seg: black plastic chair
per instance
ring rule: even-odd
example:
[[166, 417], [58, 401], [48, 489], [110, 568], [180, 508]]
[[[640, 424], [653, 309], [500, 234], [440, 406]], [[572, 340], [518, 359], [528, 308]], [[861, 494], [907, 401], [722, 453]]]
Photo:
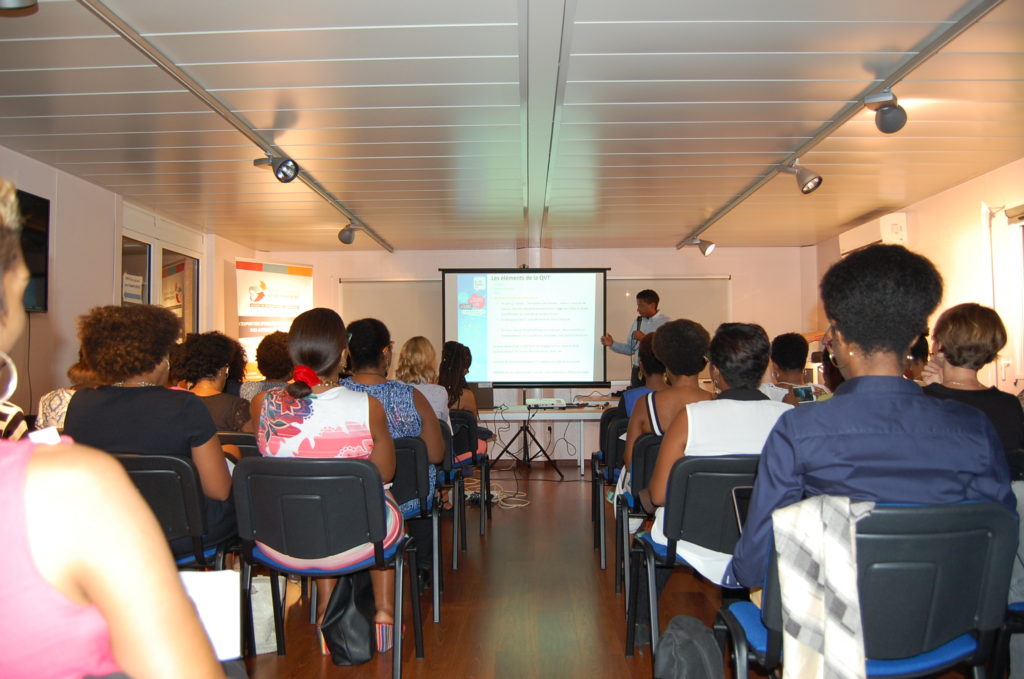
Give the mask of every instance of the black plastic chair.
[[[371, 461], [350, 459], [246, 458], [239, 462], [232, 478], [240, 534], [245, 546], [242, 556], [242, 599], [246, 646], [254, 649], [250, 593], [252, 564], [262, 564], [270, 570], [278, 654], [285, 655], [283, 615], [277, 573], [284, 572], [317, 577], [342, 575], [372, 568], [395, 567], [393, 678], [401, 677], [402, 622], [404, 598], [403, 576], [406, 556], [411, 556], [410, 583], [413, 591], [412, 604], [416, 657], [423, 658], [422, 628], [414, 546], [411, 538], [403, 537], [386, 549], [383, 544], [387, 532], [384, 496], [380, 475]], [[373, 544], [373, 556], [344, 568], [287, 568], [265, 555], [260, 544], [296, 559], [318, 559], [338, 554], [367, 543]]]
[[201, 483], [194, 463], [187, 458], [171, 456], [140, 454], [113, 454], [125, 468], [129, 476], [152, 510], [169, 542], [190, 537], [192, 545], [192, 556], [176, 557], [178, 567], [223, 568], [224, 554], [228, 541], [204, 548], [202, 537], [207, 532]]
[[[594, 548], [599, 550], [601, 570], [605, 569], [607, 552], [605, 512], [603, 504], [604, 491], [608, 488], [613, 487], [622, 468], [625, 445], [625, 441], [620, 438], [627, 431], [628, 419], [620, 410], [613, 408], [602, 413], [601, 424], [604, 428], [604, 434], [601, 440], [601, 450], [591, 456], [591, 477], [592, 513], [596, 516]], [[618, 582], [616, 582], [616, 594], [620, 591]]]
[[629, 520], [635, 518], [646, 519], [654, 517], [646, 512], [639, 500], [639, 493], [649, 486], [660, 450], [662, 437], [652, 434], [643, 434], [635, 441], [630, 469], [630, 492], [618, 497], [614, 509], [616, 518], [615, 527], [617, 540], [615, 552], [616, 566], [616, 594], [620, 591], [620, 583], [624, 583], [626, 601], [629, 602], [630, 583], [626, 573], [628, 557], [631, 545], [629, 529]]
[[452, 571], [458, 570], [458, 556], [460, 549], [460, 537], [461, 539], [461, 551], [466, 551], [465, 510], [465, 501], [464, 480], [461, 468], [454, 465], [454, 448], [451, 431], [447, 422], [439, 419], [440, 426], [445, 447], [445, 455], [437, 478], [439, 490], [447, 489], [451, 491], [453, 524], [452, 533]]
[[437, 623], [440, 619], [440, 596], [442, 577], [440, 565], [440, 543], [438, 503], [430, 494], [428, 471], [429, 467], [428, 452], [425, 442], [418, 437], [403, 437], [394, 440], [396, 467], [391, 490], [392, 494], [399, 506], [413, 499], [418, 500], [418, 511], [403, 514], [406, 521], [430, 521], [432, 532], [433, 621]]
[[[934, 506], [877, 506], [871, 515], [858, 522], [856, 544], [859, 594], [868, 676], [909, 677], [934, 674], [964, 662], [971, 666], [975, 677], [985, 677], [983, 665], [990, 656], [1005, 612], [1011, 567], [1017, 543], [1017, 518], [1003, 506], [995, 503], [964, 503]], [[763, 595], [763, 612], [749, 602], [735, 602], [719, 611], [715, 627], [718, 637], [728, 636], [732, 641], [736, 676], [745, 676], [750, 661], [772, 671], [780, 665], [782, 649], [782, 617], [776, 557], [774, 553]]]
[[[488, 452], [477, 453], [478, 440], [477, 433], [477, 420], [471, 411], [460, 409], [454, 409], [449, 412], [452, 428], [453, 455], [457, 458], [468, 453], [472, 456], [461, 462], [452, 460], [455, 467], [476, 467], [480, 469], [481, 484], [480, 499], [481, 512], [479, 530], [481, 536], [485, 535], [486, 529], [485, 512], [487, 521], [491, 519], [490, 491], [490, 464]], [[465, 534], [462, 535], [463, 549], [465, 548]], [[463, 532], [467, 529], [463, 521], [462, 528]]]
[[652, 649], [656, 648], [659, 636], [655, 570], [658, 560], [666, 567], [687, 566], [676, 554], [677, 541], [683, 540], [717, 552], [731, 554], [739, 537], [732, 492], [734, 488], [754, 485], [759, 455], [688, 456], [677, 460], [670, 471], [665, 495], [663, 529], [667, 542], [666, 546], [656, 543], [648, 533], [639, 534], [630, 553], [630, 604], [628, 608], [626, 655], [632, 655], [633, 649], [639, 581], [640, 559], [646, 564]]
[[218, 431], [217, 435], [221, 445], [233, 445], [238, 447], [242, 457], [261, 457], [257, 444], [256, 434], [250, 432]]

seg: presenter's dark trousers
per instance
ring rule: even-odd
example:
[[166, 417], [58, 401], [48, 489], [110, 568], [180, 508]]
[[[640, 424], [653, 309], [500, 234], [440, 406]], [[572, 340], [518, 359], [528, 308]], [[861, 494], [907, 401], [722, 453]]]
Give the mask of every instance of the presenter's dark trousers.
[[642, 386], [643, 382], [640, 377], [640, 371], [639, 366], [633, 365], [631, 371], [630, 384], [630, 388]]

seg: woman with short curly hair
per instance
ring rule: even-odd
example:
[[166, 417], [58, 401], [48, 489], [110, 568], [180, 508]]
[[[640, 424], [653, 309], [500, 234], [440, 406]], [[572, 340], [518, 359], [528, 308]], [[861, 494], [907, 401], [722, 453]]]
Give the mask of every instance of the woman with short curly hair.
[[235, 341], [217, 331], [188, 335], [183, 345], [184, 349], [181, 371], [192, 392], [198, 396], [209, 411], [218, 431], [235, 431], [254, 432], [255, 428], [250, 416], [249, 403], [239, 397], [224, 392], [229, 373], [229, 363], [235, 350]]
[[253, 423], [258, 423], [264, 393], [272, 389], [286, 386], [292, 375], [294, 365], [288, 351], [288, 333], [276, 331], [265, 336], [260, 342], [256, 351], [256, 361], [259, 372], [264, 376], [264, 380], [243, 382], [240, 389], [240, 397], [250, 402], [250, 412]]
[[[80, 321], [79, 334], [84, 361], [95, 371], [99, 388], [78, 391], [71, 400], [65, 420], [65, 433], [79, 442], [113, 453], [156, 454], [189, 458], [195, 463], [206, 499], [207, 534], [203, 538], [204, 544], [212, 547], [236, 535], [234, 506], [230, 501], [231, 480], [210, 413], [196, 395], [184, 391], [165, 388], [169, 367], [168, 354], [180, 335], [180, 321], [170, 310], [156, 305], [97, 306]], [[179, 555], [191, 554], [191, 542], [188, 538], [171, 543], [172, 551]]]

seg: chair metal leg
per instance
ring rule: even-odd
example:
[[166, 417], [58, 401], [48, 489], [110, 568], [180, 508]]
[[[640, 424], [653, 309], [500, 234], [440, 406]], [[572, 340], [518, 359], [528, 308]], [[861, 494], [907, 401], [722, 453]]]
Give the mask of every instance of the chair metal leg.
[[459, 500], [458, 509], [460, 516], [460, 550], [464, 552], [467, 551], [467, 538], [466, 515], [466, 503], [465, 484], [464, 479], [460, 477], [457, 483], [458, 487], [458, 496]]
[[277, 648], [277, 655], [282, 656], [286, 655], [284, 633], [283, 609], [282, 605], [279, 579], [277, 571], [270, 570], [271, 586], [271, 590]]
[[440, 619], [440, 590], [441, 586], [440, 581], [441, 575], [440, 552], [441, 548], [439, 526], [439, 518], [436, 502], [431, 515], [432, 533], [432, 544], [433, 550], [432, 561], [433, 613], [433, 623], [439, 623]]
[[487, 491], [488, 487], [486, 481], [487, 475], [484, 469], [484, 464], [482, 461], [480, 467], [481, 486], [479, 494], [479, 499], [480, 503], [479, 508], [480, 512], [479, 521], [479, 533], [481, 537], [485, 535], [486, 531], [486, 516], [485, 516], [487, 501]]
[[402, 667], [401, 667], [403, 635], [402, 630], [402, 622], [404, 610], [404, 586], [403, 582], [405, 549], [404, 545], [395, 558], [395, 575], [393, 635], [392, 660], [392, 679], [401, 679]]
[[630, 585], [629, 590], [630, 594], [627, 597], [627, 623], [626, 644], [625, 657], [633, 657], [634, 652], [636, 613], [638, 602], [639, 564], [639, 555], [635, 549], [629, 551], [629, 571]]
[[452, 535], [452, 571], [458, 570], [458, 537], [460, 533], [460, 528], [459, 509], [457, 484], [453, 481], [451, 492], [451, 498], [453, 522], [452, 523], [453, 530]]
[[413, 626], [416, 656], [418, 658], [424, 658], [424, 652], [422, 630], [422, 619], [420, 603], [420, 597], [421, 593], [417, 576], [418, 564], [415, 543], [411, 547], [407, 548], [406, 553], [410, 559], [409, 579], [413, 595], [412, 600]]
[[492, 519], [490, 471], [490, 462], [489, 455], [485, 453], [483, 464], [484, 486], [486, 489], [486, 504], [487, 520], [490, 521]]
[[251, 564], [243, 557], [241, 563], [241, 575], [240, 580], [241, 594], [242, 648], [244, 656], [254, 656], [256, 652], [254, 625], [251, 600]]
[[607, 547], [606, 540], [606, 523], [604, 502], [599, 497], [598, 518], [598, 534], [600, 561], [600, 568], [605, 571], [606, 568]]
[[657, 646], [659, 638], [659, 626], [658, 603], [656, 581], [656, 556], [653, 551], [649, 549], [645, 549], [647, 572], [647, 579], [651, 633], [652, 655], [652, 663], [654, 656], [654, 652]]
[[317, 624], [318, 590], [315, 579], [303, 577], [302, 580], [304, 590], [308, 583], [309, 594], [309, 620], [310, 624]]
[[623, 591], [623, 580], [626, 568], [624, 559], [629, 550], [629, 521], [626, 520], [627, 512], [623, 498], [615, 498], [615, 504], [611, 506], [615, 513], [615, 595]]
[[623, 514], [622, 525], [620, 529], [619, 542], [619, 549], [621, 550], [622, 558], [621, 566], [622, 571], [621, 575], [622, 585], [627, 597], [629, 594], [629, 580], [626, 578], [625, 569], [627, 557], [631, 548], [631, 541], [628, 527], [629, 525], [628, 521], [630, 513], [627, 507], [624, 504], [620, 509]]
[[721, 646], [725, 646], [725, 637], [732, 645], [732, 657], [734, 665], [734, 677], [739, 678], [749, 676], [749, 659], [746, 638], [741, 626], [734, 622], [735, 618], [723, 616], [721, 611], [716, 616], [714, 629], [716, 640], [722, 638]]

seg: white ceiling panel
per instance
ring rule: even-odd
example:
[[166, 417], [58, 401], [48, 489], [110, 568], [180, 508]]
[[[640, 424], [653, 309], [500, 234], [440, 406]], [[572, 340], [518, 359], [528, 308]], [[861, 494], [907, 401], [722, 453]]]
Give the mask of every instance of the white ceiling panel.
[[[34, 14], [0, 15], [0, 143], [113, 190], [142, 205], [257, 249], [335, 249], [343, 216], [302, 182], [282, 186], [251, 161], [273, 147], [296, 158], [308, 180], [318, 182], [363, 223], [397, 249], [453, 249], [546, 245], [552, 247], [670, 247], [698, 229], [721, 245], [807, 245], [876, 215], [902, 207], [1024, 156], [1024, 1], [1007, 0], [895, 82], [894, 90], [910, 114], [904, 131], [882, 136], [864, 111], [832, 130], [832, 121], [853, 112], [859, 97], [879, 87], [979, 4], [979, 0], [865, 0], [855, 3], [737, 0], [701, 4], [664, 0], [549, 0], [328, 2], [106, 0], [107, 9], [141, 38], [142, 52], [76, 0], [43, 0]], [[797, 193], [791, 177], [775, 177], [743, 200], [739, 197], [802, 148], [802, 163], [826, 176], [821, 189], [808, 197]], [[159, 64], [163, 57], [193, 86], [190, 92]], [[380, 247], [361, 234], [353, 248]]]

